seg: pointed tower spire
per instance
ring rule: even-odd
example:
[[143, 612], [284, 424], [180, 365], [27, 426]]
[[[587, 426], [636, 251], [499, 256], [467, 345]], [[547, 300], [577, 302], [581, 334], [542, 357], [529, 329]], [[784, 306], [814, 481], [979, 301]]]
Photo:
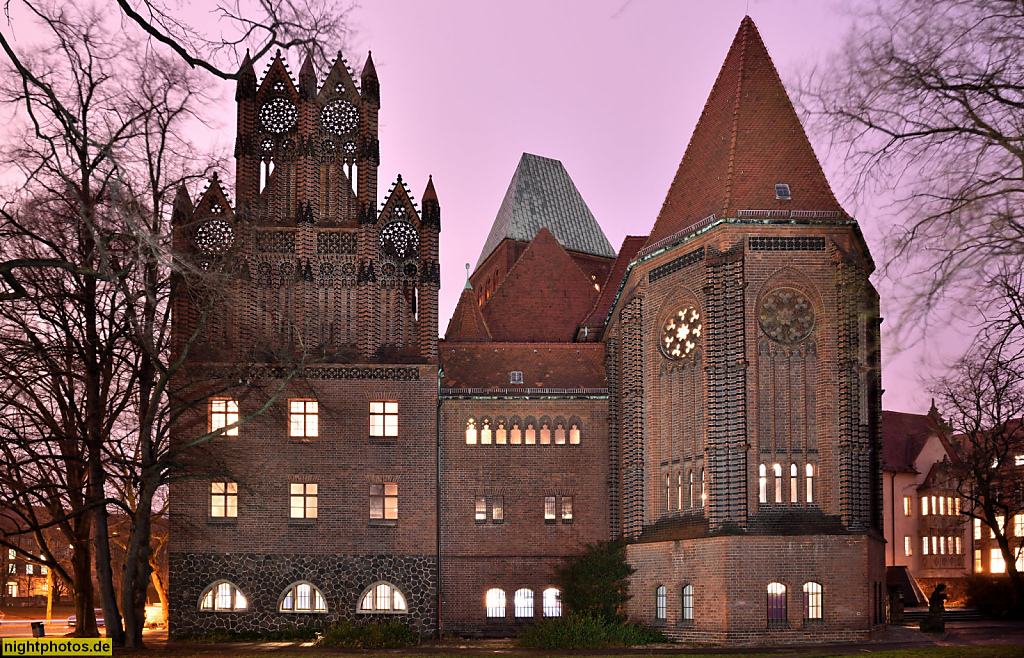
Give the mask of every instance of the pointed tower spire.
[[828, 220], [848, 217], [835, 198], [765, 46], [751, 18], [743, 19], [686, 150], [649, 239], [648, 246], [670, 237], [709, 217], [739, 217], [743, 211], [777, 211], [787, 218], [794, 216]]
[[172, 204], [172, 224], [178, 225], [183, 224], [189, 220], [193, 213], [194, 209], [193, 204], [185, 184], [181, 183], [177, 189], [175, 197]]
[[440, 209], [435, 189], [432, 182], [432, 176], [428, 176], [428, 182], [422, 198], [422, 207], [421, 220], [424, 225], [431, 226], [440, 232]]
[[247, 49], [239, 70], [236, 88], [235, 100], [238, 101], [255, 97], [256, 87], [256, 76], [250, 55], [249, 50]]
[[312, 99], [316, 97], [317, 91], [317, 78], [313, 67], [311, 53], [307, 52], [300, 70], [299, 77], [299, 93], [302, 98]]
[[379, 95], [379, 83], [372, 58], [372, 51], [369, 51], [361, 76], [362, 96], [365, 101], [372, 103], [379, 107], [380, 98]]
[[450, 320], [445, 336], [445, 341], [453, 343], [460, 342], [490, 342], [492, 338], [485, 320], [476, 299], [476, 295], [471, 286], [467, 283], [467, 287], [463, 289], [457, 306]]

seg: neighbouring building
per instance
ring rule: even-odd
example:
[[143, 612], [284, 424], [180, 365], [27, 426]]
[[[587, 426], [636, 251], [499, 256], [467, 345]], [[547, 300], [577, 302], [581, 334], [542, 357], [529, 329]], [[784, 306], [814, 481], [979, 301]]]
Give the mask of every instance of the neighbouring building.
[[179, 444], [250, 416], [249, 421], [185, 453], [193, 477], [171, 484], [171, 633], [397, 617], [422, 633], [509, 634], [520, 624], [563, 613], [554, 576], [564, 558], [599, 540], [629, 537], [628, 559], [634, 567], [627, 613], [679, 639], [703, 642], [813, 642], [866, 639], [885, 624], [885, 601], [878, 297], [868, 279], [874, 265], [857, 224], [836, 201], [756, 28], [744, 18], [650, 234], [627, 237], [616, 254], [560, 161], [524, 153], [442, 341], [436, 337], [440, 206], [430, 181], [418, 207], [400, 177], [377, 209], [379, 82], [369, 58], [358, 87], [340, 57], [322, 83], [307, 60], [295, 82], [278, 56], [260, 82], [247, 60], [238, 79], [235, 205], [216, 178], [194, 204], [183, 190], [175, 207], [176, 242], [198, 272], [230, 272], [231, 281], [215, 290], [186, 279], [176, 290], [174, 308], [179, 350], [191, 339], [188, 374], [176, 383], [182, 401], [175, 436]]

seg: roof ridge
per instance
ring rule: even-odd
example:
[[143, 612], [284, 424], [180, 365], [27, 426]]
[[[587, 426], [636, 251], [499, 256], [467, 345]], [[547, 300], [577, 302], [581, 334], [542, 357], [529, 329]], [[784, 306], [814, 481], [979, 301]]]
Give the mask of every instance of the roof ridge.
[[732, 126], [730, 138], [730, 149], [726, 175], [724, 200], [722, 208], [722, 216], [726, 216], [731, 196], [736, 154], [736, 148], [739, 129], [740, 102], [742, 95], [745, 60], [748, 42], [749, 28], [752, 22], [747, 15], [741, 23], [740, 29], [743, 34], [740, 44], [740, 49], [738, 71], [733, 109]]

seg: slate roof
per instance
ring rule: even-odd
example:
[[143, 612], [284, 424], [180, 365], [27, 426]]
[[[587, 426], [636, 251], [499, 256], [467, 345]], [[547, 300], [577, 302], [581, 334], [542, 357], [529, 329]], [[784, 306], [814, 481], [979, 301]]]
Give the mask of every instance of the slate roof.
[[567, 250], [611, 258], [615, 258], [615, 252], [560, 160], [524, 153], [513, 176], [477, 263], [477, 269], [506, 238], [529, 243], [541, 227], [547, 227], [563, 247]]
[[[513, 389], [520, 388], [607, 388], [604, 367], [605, 352], [603, 343], [511, 344], [479, 343], [450, 343], [446, 340], [439, 346], [439, 356], [444, 375], [442, 386], [449, 388]], [[523, 385], [510, 384], [510, 371], [522, 371]]]
[[[740, 210], [823, 211], [847, 218], [832, 192], [776, 70], [750, 16], [743, 19], [686, 150], [647, 244], [654, 244], [690, 227], [712, 214], [718, 217], [737, 217]], [[789, 184], [792, 200], [776, 200], [774, 184]]]
[[882, 446], [883, 470], [893, 472], [916, 472], [913, 465], [928, 440], [933, 435], [941, 432], [932, 416], [890, 411], [882, 411]]
[[546, 227], [542, 227], [481, 310], [492, 340], [500, 342], [572, 342], [580, 322], [587, 316], [599, 294], [590, 281]]

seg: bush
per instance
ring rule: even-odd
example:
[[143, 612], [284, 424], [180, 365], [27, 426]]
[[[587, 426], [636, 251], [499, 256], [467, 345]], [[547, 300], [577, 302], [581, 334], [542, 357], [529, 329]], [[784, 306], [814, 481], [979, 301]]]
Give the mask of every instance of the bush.
[[967, 604], [977, 608], [988, 615], [997, 618], [1019, 618], [1023, 615], [1021, 610], [1014, 610], [1013, 604], [1014, 594], [1013, 588], [1008, 576], [971, 574], [966, 578], [966, 594]]
[[561, 590], [560, 599], [566, 609], [577, 614], [619, 622], [626, 621], [621, 612], [623, 604], [630, 598], [628, 594], [628, 578], [635, 571], [625, 560], [626, 543], [622, 541], [587, 544], [585, 553], [569, 558], [568, 562], [558, 573], [556, 580]]
[[524, 647], [547, 649], [580, 649], [629, 646], [666, 642], [666, 638], [662, 633], [644, 626], [616, 621], [607, 621], [601, 617], [588, 614], [579, 614], [571, 612], [561, 617], [549, 618], [524, 629], [520, 635], [519, 644]]
[[387, 649], [400, 648], [418, 643], [420, 639], [419, 635], [400, 622], [396, 621], [382, 622], [373, 622], [359, 626], [343, 620], [325, 630], [317, 643], [318, 646], [372, 649]]

